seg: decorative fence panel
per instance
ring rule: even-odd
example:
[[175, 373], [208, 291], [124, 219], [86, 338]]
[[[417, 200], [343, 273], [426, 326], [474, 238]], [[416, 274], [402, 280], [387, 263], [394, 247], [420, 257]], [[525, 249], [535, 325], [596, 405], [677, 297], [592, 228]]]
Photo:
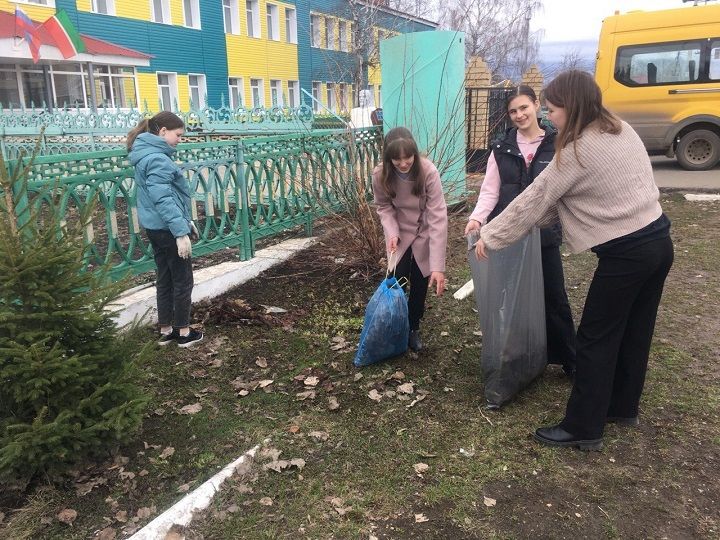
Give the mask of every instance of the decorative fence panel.
[[[193, 247], [193, 253], [198, 256], [229, 248], [237, 248], [240, 259], [253, 257], [256, 240], [302, 225], [309, 235], [315, 218], [340, 210], [357, 196], [358, 184], [365, 197], [369, 194], [370, 174], [380, 155], [381, 133], [377, 128], [364, 130], [332, 131], [183, 144], [178, 146], [177, 159], [190, 184], [192, 196], [192, 214], [201, 236]], [[88, 270], [103, 264], [111, 265], [111, 276], [117, 279], [129, 273], [141, 273], [154, 268], [151, 246], [141, 233], [137, 213], [134, 171], [123, 148], [105, 151], [37, 157], [30, 166], [28, 192], [25, 199], [15, 201], [18, 211], [30, 203], [41, 209], [44, 205], [58, 205], [67, 222], [77, 219], [93, 200], [96, 205], [85, 235], [88, 246], [86, 264]], [[8, 162], [11, 168], [26, 165], [28, 158]]]

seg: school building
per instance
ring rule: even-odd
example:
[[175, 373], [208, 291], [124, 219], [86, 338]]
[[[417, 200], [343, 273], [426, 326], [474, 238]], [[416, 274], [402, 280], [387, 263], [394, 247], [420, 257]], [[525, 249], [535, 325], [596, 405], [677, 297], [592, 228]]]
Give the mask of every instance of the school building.
[[[376, 106], [381, 106], [378, 40], [402, 33], [434, 30], [438, 24], [393, 10], [385, 5], [386, 0], [127, 0], [0, 0], [0, 104], [4, 109], [45, 105], [78, 108], [109, 107], [163, 109], [218, 108], [222, 105], [249, 107], [298, 106], [303, 100], [320, 113], [342, 113], [357, 104], [357, 90], [371, 89]], [[86, 50], [66, 59], [41, 26], [39, 60], [34, 63], [30, 45], [17, 28], [16, 7], [21, 9], [37, 27], [57, 12], [64, 11], [85, 45]], [[303, 90], [317, 100], [304, 96]]]

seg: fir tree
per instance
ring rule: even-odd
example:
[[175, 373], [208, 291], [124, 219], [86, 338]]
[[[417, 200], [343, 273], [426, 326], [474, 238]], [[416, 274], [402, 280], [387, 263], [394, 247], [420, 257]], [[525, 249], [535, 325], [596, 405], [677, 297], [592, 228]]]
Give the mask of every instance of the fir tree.
[[136, 363], [146, 348], [138, 352], [136, 344], [125, 334], [119, 332], [106, 308], [121, 293], [122, 285], [110, 281], [104, 273], [83, 271], [83, 228], [92, 213], [91, 204], [74, 224], [65, 225], [53, 204], [41, 205], [42, 209], [35, 208], [34, 201], [52, 201], [53, 188], [28, 201], [28, 166], [23, 169], [20, 160], [11, 176], [0, 155], [0, 323], [0, 477], [26, 480], [39, 473], [53, 474], [80, 460], [127, 439], [139, 428], [146, 400], [138, 385]]

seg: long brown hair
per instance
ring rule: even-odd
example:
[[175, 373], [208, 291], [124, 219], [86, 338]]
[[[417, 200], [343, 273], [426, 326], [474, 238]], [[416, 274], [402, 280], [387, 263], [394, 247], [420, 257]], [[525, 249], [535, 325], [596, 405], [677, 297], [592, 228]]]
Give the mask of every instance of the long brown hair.
[[555, 139], [556, 155], [559, 164], [561, 150], [565, 148], [572, 142], [576, 158], [577, 154], [576, 141], [587, 126], [594, 122], [601, 131], [616, 135], [620, 133], [622, 128], [620, 120], [612, 113], [603, 106], [601, 90], [589, 73], [578, 70], [569, 70], [561, 73], [551, 81], [544, 91], [544, 98], [555, 106], [565, 109], [566, 123]]
[[128, 134], [126, 140], [127, 151], [130, 151], [136, 138], [140, 133], [149, 132], [157, 136], [160, 130], [164, 128], [172, 130], [186, 127], [184, 123], [176, 114], [169, 111], [162, 111], [149, 119], [145, 118], [134, 128]]
[[380, 181], [382, 187], [390, 198], [394, 198], [396, 194], [392, 184], [397, 175], [392, 160], [404, 157], [414, 156], [414, 161], [409, 172], [408, 180], [414, 182], [412, 190], [413, 195], [418, 196], [423, 195], [425, 190], [424, 179], [421, 174], [421, 167], [419, 150], [410, 130], [404, 127], [397, 127], [391, 129], [384, 138], [382, 161], [383, 159], [383, 166]]

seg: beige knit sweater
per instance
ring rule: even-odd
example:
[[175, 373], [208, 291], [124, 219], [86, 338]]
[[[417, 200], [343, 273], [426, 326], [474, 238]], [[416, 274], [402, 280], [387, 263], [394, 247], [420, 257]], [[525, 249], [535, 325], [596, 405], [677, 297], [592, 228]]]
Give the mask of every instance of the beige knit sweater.
[[644, 146], [635, 131], [623, 121], [621, 133], [614, 135], [603, 132], [593, 124], [586, 128], [576, 142], [577, 158], [572, 143], [563, 149], [558, 161], [557, 155], [539, 176], [498, 216], [481, 228], [481, 237], [487, 248], [495, 250], [506, 247], [524, 236], [536, 225], [544, 227], [558, 220], [562, 223], [564, 240], [572, 252], [576, 253], [638, 230], [660, 217], [662, 211], [658, 201], [659, 191], [655, 184], [651, 164]]

